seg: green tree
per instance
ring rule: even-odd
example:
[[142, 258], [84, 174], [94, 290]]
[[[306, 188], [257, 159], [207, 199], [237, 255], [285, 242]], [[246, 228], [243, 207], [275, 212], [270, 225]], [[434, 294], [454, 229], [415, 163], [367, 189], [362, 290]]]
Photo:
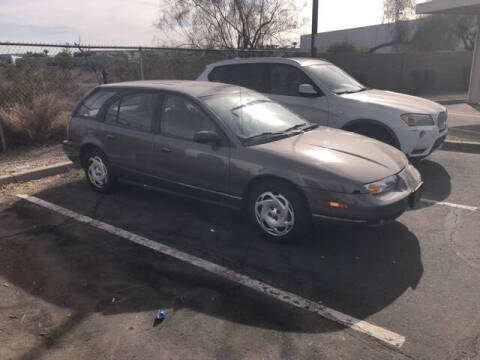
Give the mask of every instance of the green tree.
[[473, 50], [477, 28], [477, 22], [475, 16], [453, 15], [443, 15], [439, 14], [425, 17], [420, 19], [417, 25], [415, 34], [408, 45], [408, 50], [421, 51], [456, 50], [460, 44], [467, 50]]

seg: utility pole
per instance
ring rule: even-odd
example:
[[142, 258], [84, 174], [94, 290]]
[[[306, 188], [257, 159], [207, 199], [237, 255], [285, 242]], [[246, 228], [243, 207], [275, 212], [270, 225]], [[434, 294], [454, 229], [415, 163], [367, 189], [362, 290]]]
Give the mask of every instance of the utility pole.
[[311, 44], [311, 57], [316, 57], [317, 54], [315, 44], [315, 35], [317, 34], [318, 16], [318, 0], [313, 0], [312, 9], [312, 23]]
[[143, 55], [142, 48], [139, 48], [139, 52], [140, 68], [140, 76], [141, 80], [143, 80], [145, 79], [144, 74], [144, 68]]

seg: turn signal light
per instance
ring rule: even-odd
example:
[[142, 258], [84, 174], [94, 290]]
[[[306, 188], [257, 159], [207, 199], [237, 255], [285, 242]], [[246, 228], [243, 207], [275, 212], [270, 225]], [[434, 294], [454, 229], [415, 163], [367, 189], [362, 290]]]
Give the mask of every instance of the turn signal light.
[[345, 204], [340, 203], [335, 201], [319, 201], [322, 206], [326, 206], [334, 208], [346, 208], [349, 207]]

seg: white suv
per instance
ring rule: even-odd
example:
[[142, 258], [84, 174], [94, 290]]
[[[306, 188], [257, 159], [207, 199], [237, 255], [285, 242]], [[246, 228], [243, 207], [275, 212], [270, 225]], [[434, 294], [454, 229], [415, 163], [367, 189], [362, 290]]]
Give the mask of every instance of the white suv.
[[401, 149], [410, 158], [424, 158], [441, 145], [447, 136], [447, 113], [446, 108], [434, 102], [421, 98], [393, 92], [367, 88], [330, 62], [318, 59], [304, 58], [255, 58], [243, 59], [238, 58], [209, 64], [197, 80], [212, 81], [233, 84], [249, 88], [263, 93], [273, 100], [281, 103], [310, 121], [319, 124], [351, 131], [377, 139]]

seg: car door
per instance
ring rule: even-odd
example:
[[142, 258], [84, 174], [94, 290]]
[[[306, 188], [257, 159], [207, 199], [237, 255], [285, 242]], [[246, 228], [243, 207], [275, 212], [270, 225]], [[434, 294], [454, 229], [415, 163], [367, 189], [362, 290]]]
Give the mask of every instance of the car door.
[[[311, 122], [325, 125], [329, 125], [329, 109], [327, 97], [323, 93], [304, 72], [300, 69], [291, 65], [271, 63], [266, 65], [266, 76], [267, 86], [265, 90], [265, 95], [274, 100], [279, 102], [288, 108]], [[300, 84], [310, 84], [319, 93], [315, 95], [300, 94], [298, 90]]]
[[103, 114], [104, 120], [99, 126], [98, 130], [103, 141], [105, 151], [112, 165], [123, 175], [131, 175], [135, 174], [152, 175], [153, 141], [152, 124], [154, 114], [158, 105], [158, 93], [146, 91], [137, 91], [128, 92], [111, 99], [105, 107]]
[[[154, 172], [159, 179], [174, 183], [184, 188], [192, 188], [212, 193], [228, 193], [229, 175], [229, 165], [230, 149], [228, 141], [209, 114], [194, 100], [183, 95], [175, 93], [165, 93], [163, 99], [153, 140], [154, 148]], [[195, 133], [204, 130], [214, 131], [223, 137], [222, 142], [215, 145], [195, 142], [193, 138]]]

